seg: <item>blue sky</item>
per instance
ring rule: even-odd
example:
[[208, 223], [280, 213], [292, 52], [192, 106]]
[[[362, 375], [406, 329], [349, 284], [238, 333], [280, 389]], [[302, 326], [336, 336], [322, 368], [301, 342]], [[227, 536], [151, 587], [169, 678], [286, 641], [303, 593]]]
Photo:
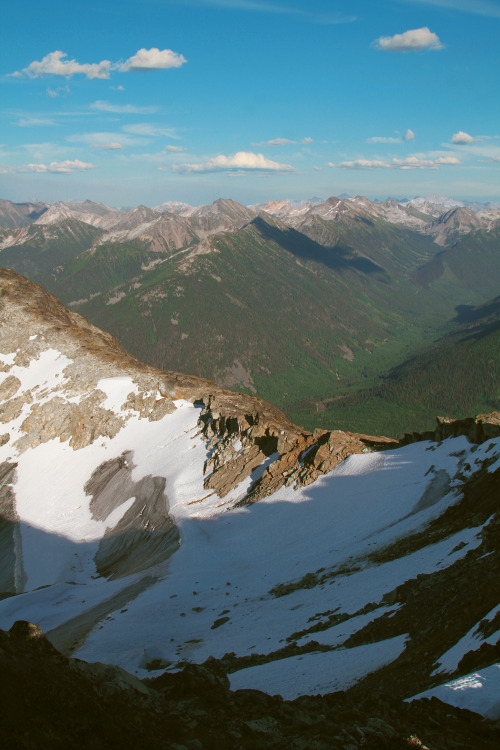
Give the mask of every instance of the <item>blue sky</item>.
[[327, 0], [152, 0], [97, 3], [91, 0], [43, 4], [29, 0], [21, 4], [9, 3], [2, 13], [4, 31], [12, 28], [10, 39], [2, 45], [0, 72], [2, 111], [0, 118], [0, 197], [15, 200], [99, 200], [115, 206], [154, 205], [170, 199], [203, 204], [222, 196], [249, 203], [270, 199], [355, 194], [381, 198], [435, 193], [480, 200], [500, 200], [500, 0]]

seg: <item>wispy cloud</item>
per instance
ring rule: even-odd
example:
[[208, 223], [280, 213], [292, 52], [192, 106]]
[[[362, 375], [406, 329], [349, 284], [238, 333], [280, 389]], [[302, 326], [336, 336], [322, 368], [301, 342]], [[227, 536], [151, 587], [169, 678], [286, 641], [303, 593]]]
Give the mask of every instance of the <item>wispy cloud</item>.
[[148, 106], [137, 106], [129, 104], [125, 105], [113, 104], [109, 102], [101, 100], [98, 100], [90, 105], [91, 109], [103, 112], [122, 114], [153, 114], [159, 111], [159, 107], [154, 105]]
[[218, 8], [237, 11], [243, 11], [255, 13], [290, 15], [315, 23], [332, 24], [338, 24], [349, 23], [357, 20], [357, 17], [351, 14], [347, 15], [339, 12], [330, 13], [316, 12], [313, 10], [307, 10], [277, 3], [268, 2], [257, 0], [174, 0], [174, 2], [197, 6]]
[[95, 164], [87, 163], [76, 159], [74, 160], [67, 160], [60, 162], [52, 162], [48, 164], [30, 164], [18, 166], [14, 166], [0, 165], [0, 173], [6, 174], [25, 173], [32, 173], [47, 174], [45, 173], [67, 175], [95, 168]]
[[47, 95], [51, 98], [64, 97], [70, 95], [71, 91], [68, 85], [64, 85], [66, 86], [61, 86], [54, 89], [47, 88]]
[[168, 152], [182, 152], [186, 150], [186, 148], [181, 146], [166, 145], [164, 150]]
[[161, 69], [178, 68], [186, 62], [184, 56], [169, 49], [160, 50], [156, 48], [147, 49], [143, 48], [126, 60], [113, 63], [108, 60], [103, 60], [97, 63], [80, 63], [73, 59], [68, 60], [65, 52], [58, 50], [49, 53], [39, 61], [33, 61], [26, 67], [10, 75], [17, 77], [25, 76], [33, 78], [51, 75], [70, 78], [74, 75], [83, 75], [89, 79], [108, 79], [112, 71], [127, 72], [137, 72]]
[[163, 127], [147, 123], [137, 123], [123, 126], [122, 130], [127, 133], [151, 138], [160, 137], [165, 137], [174, 139], [178, 139], [179, 137], [174, 128]]
[[24, 117], [19, 119], [17, 123], [18, 127], [34, 127], [53, 126], [55, 125], [54, 120], [50, 118], [38, 117]]
[[500, 18], [500, 8], [497, 0], [398, 0], [403, 3], [410, 4], [426, 5], [436, 7], [440, 7], [459, 12], [463, 12], [495, 18]]
[[403, 33], [395, 35], [391, 37], [381, 37], [374, 41], [374, 46], [380, 50], [390, 52], [406, 52], [426, 50], [442, 50], [444, 46], [441, 42], [438, 36], [427, 27], [423, 27], [418, 29], [409, 30]]
[[298, 141], [286, 138], [281, 137], [259, 142], [252, 142], [250, 145], [254, 147], [270, 146], [274, 146], [297, 145], [299, 143], [303, 145], [307, 145], [314, 142], [311, 137], [307, 136]]
[[284, 138], [274, 138], [276, 139], [271, 139], [267, 141], [257, 142], [253, 142], [249, 145], [255, 146], [253, 147], [272, 146], [295, 145], [297, 145], [297, 141]]
[[66, 139], [69, 143], [74, 143], [81, 144], [93, 147], [100, 147], [109, 143], [119, 144], [123, 147], [130, 146], [143, 146], [149, 144], [151, 139], [147, 139], [126, 134], [120, 131], [112, 132], [95, 132], [75, 133], [67, 136]]
[[205, 162], [173, 165], [171, 169], [178, 172], [189, 173], [232, 172], [265, 172], [269, 173], [286, 172], [292, 172], [296, 170], [289, 164], [282, 164], [266, 158], [263, 154], [250, 152], [238, 152], [233, 155], [227, 156], [222, 154], [208, 159]]
[[109, 142], [111, 143], [93, 144], [90, 146], [93, 148], [97, 148], [99, 149], [112, 151], [117, 150], [122, 150], [125, 148], [124, 145], [118, 142]]
[[[341, 162], [336, 165], [339, 168], [351, 170], [395, 169], [403, 170], [424, 169], [437, 169], [441, 166], [450, 165], [458, 165], [462, 163], [456, 156], [440, 156], [433, 158], [427, 158], [419, 156], [411, 156], [404, 159], [398, 158], [394, 158], [390, 160], [371, 159], [359, 159]], [[329, 166], [334, 166], [330, 163]]]
[[414, 139], [415, 135], [413, 131], [408, 128], [406, 132], [403, 136], [390, 137], [380, 136], [375, 136], [367, 139], [366, 142], [369, 143], [397, 143], [406, 142], [410, 141]]

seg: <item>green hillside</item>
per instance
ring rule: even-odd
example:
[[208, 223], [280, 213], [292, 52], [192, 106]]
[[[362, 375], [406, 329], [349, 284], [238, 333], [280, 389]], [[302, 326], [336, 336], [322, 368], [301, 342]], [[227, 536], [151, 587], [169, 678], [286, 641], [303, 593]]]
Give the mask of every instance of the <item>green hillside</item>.
[[[137, 357], [158, 367], [201, 375], [234, 390], [252, 391], [283, 408], [292, 420], [307, 427], [324, 426], [396, 434], [404, 423], [409, 429], [428, 426], [428, 419], [438, 411], [452, 412], [441, 391], [442, 368], [415, 364], [398, 392], [399, 376], [391, 375], [380, 392], [381, 380], [389, 370], [411, 360], [416, 352], [458, 327], [452, 321], [459, 306], [481, 304], [500, 292], [499, 231], [472, 233], [443, 251], [429, 237], [383, 221], [349, 217], [344, 221], [329, 221], [315, 216], [308, 224], [307, 234], [260, 215], [243, 228], [217, 234], [174, 251], [168, 245], [139, 238], [124, 242], [108, 242], [99, 230], [76, 220], [15, 231], [30, 232], [26, 242], [0, 251], [0, 262], [44, 285], [68, 305], [114, 335]], [[466, 376], [467, 385], [459, 391], [465, 412], [481, 410], [491, 400], [489, 387], [478, 378]], [[466, 358], [477, 349], [476, 361], [487, 356], [489, 335], [484, 350], [463, 344], [465, 356], [457, 355], [454, 372], [446, 379], [455, 388], [463, 368], [475, 369], [474, 359]]]
[[[433, 429], [436, 415], [444, 415], [459, 418], [500, 409], [500, 297], [488, 304], [462, 313], [457, 320], [467, 320], [458, 329], [390, 371], [379, 385], [356, 393], [325, 400], [316, 404], [317, 412], [313, 421], [315, 425], [335, 425], [342, 428], [401, 436], [403, 430], [409, 432]], [[311, 401], [296, 405], [297, 415], [304, 415], [304, 421], [310, 421]]]

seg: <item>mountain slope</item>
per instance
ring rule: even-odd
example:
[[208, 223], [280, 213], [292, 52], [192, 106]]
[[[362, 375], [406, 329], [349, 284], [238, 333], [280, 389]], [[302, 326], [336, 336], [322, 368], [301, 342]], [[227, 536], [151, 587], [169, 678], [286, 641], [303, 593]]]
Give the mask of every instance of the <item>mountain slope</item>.
[[416, 270], [413, 277], [416, 283], [423, 288], [429, 288], [440, 294], [448, 294], [451, 289], [463, 288], [464, 304], [470, 290], [482, 289], [491, 296], [496, 296], [500, 274], [500, 223], [496, 222], [488, 231], [482, 229], [474, 231], [459, 239]]
[[401, 447], [380, 438], [319, 430], [312, 434], [291, 425], [279, 410], [252, 396], [233, 394], [201, 379], [155, 370], [134, 360], [111, 337], [62, 307], [52, 296], [10, 271], [1, 271], [0, 332], [2, 560], [3, 590], [10, 595], [0, 602], [0, 627], [9, 628], [19, 618], [38, 621], [54, 646], [85, 659], [118, 664], [141, 676], [168, 672], [186, 660], [199, 664], [214, 656], [229, 674], [232, 688], [258, 688], [287, 697], [344, 690], [361, 700], [375, 692], [406, 699], [439, 683], [494, 663], [497, 657], [500, 553], [497, 516], [500, 493], [500, 414], [446, 426], [439, 442], [421, 441]]
[[48, 205], [42, 202], [30, 203], [14, 203], [8, 200], [0, 199], [0, 227], [15, 228], [26, 226], [38, 219], [47, 209]]
[[[88, 202], [53, 205], [42, 217], [68, 211], [90, 223], [74, 219], [1, 232], [0, 261], [46, 286], [66, 303], [116, 335], [129, 350], [152, 365], [189, 372], [262, 395], [286, 410], [290, 417], [313, 429], [319, 412], [323, 425], [332, 412], [322, 410], [324, 402], [378, 384], [379, 378], [451, 328], [456, 306], [481, 304], [498, 293], [498, 230], [477, 230], [443, 250], [411, 223], [430, 225], [393, 201], [377, 204], [359, 196], [348, 200], [334, 198], [297, 207], [287, 203], [288, 223], [224, 199], [202, 207], [177, 206], [175, 213], [140, 207], [124, 212]], [[387, 429], [383, 414], [372, 430]], [[348, 413], [359, 421], [364, 412]], [[480, 393], [470, 403], [481, 403]]]
[[25, 273], [47, 283], [53, 271], [89, 248], [103, 234], [100, 230], [76, 219], [66, 219], [55, 224], [41, 225], [34, 223], [8, 234], [2, 239], [0, 234], [0, 264], [7, 267], [15, 267], [19, 273]]
[[318, 404], [317, 424], [329, 424], [334, 420], [338, 426], [356, 429], [362, 424], [364, 429], [378, 429], [388, 435], [399, 435], [402, 423], [409, 432], [430, 429], [436, 414], [447, 414], [456, 418], [500, 408], [500, 302], [497, 298], [484, 305], [463, 311], [458, 319], [465, 321], [452, 332], [390, 371], [377, 386], [359, 391], [355, 394], [327, 398]]

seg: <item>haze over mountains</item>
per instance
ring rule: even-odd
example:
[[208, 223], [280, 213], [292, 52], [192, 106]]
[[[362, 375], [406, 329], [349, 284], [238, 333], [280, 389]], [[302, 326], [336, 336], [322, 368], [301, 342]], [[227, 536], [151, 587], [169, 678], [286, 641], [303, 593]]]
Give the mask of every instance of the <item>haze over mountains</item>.
[[[420, 355], [420, 350], [461, 327], [456, 310], [488, 303], [500, 294], [500, 209], [490, 205], [464, 204], [437, 196], [401, 201], [373, 202], [360, 196], [303, 201], [275, 201], [247, 207], [225, 198], [197, 208], [171, 200], [153, 209], [141, 206], [123, 212], [91, 201], [47, 205], [0, 203], [0, 264], [25, 274], [57, 294], [68, 305], [110, 331], [136, 356], [158, 367], [197, 374], [232, 388], [257, 393], [282, 407], [294, 421], [307, 425], [364, 430], [365, 412], [353, 407], [352, 394], [379, 386], [390, 370]], [[428, 428], [437, 412], [446, 411], [452, 398], [451, 386], [441, 402], [428, 407], [398, 401], [397, 408], [382, 409], [378, 398], [370, 402], [370, 430], [397, 435], [403, 421], [408, 430]], [[470, 386], [467, 406], [457, 404], [455, 417], [498, 407], [497, 389], [473, 376], [464, 376]], [[484, 374], [498, 359], [498, 337], [490, 326], [485, 333], [476, 371]], [[434, 389], [419, 376], [416, 391]]]

